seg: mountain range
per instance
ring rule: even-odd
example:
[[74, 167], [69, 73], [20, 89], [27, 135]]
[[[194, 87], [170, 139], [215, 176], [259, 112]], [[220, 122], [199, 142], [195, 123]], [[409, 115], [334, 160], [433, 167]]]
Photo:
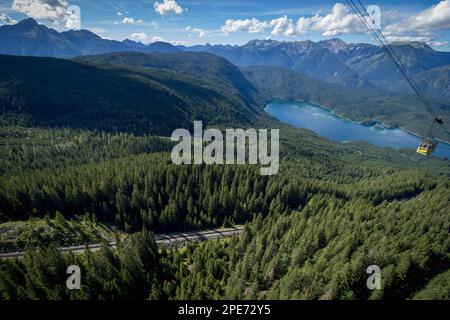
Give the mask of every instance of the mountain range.
[[96, 54], [111, 52], [136, 51], [147, 52], [176, 52], [182, 51], [169, 43], [161, 42], [155, 42], [149, 45], [145, 45], [141, 43], [129, 40], [119, 41], [104, 39], [92, 32], [86, 30], [58, 32], [55, 30], [38, 23], [33, 18], [29, 18], [21, 21], [14, 25], [5, 25], [0, 27], [0, 53], [8, 55], [51, 57], [60, 57], [65, 58], [83, 55]]
[[[33, 125], [48, 127], [65, 127], [109, 131], [123, 131], [138, 134], [146, 133], [169, 136], [175, 128], [190, 128], [194, 120], [202, 120], [206, 126], [211, 125], [222, 127], [245, 127], [268, 123], [268, 117], [263, 111], [264, 105], [274, 99], [301, 100], [326, 106], [351, 119], [370, 122], [376, 119], [394, 127], [401, 126], [425, 136], [428, 131], [430, 117], [414, 96], [383, 92], [360, 88], [348, 88], [314, 79], [284, 68], [267, 66], [254, 66], [240, 69], [225, 59], [209, 53], [201, 52], [155, 53], [128, 52], [112, 53], [64, 59], [40, 57], [0, 56], [0, 124], [6, 125], [17, 124], [28, 126]], [[450, 106], [432, 100], [439, 108], [439, 114], [447, 122], [450, 118]]]
[[[327, 82], [352, 87], [358, 87], [412, 93], [402, 76], [393, 63], [380, 47], [369, 44], [348, 44], [338, 38], [316, 42], [308, 41], [283, 42], [272, 40], [253, 40], [242, 46], [203, 46], [204, 51], [218, 55], [241, 67], [260, 65], [267, 65], [289, 69], [310, 77]], [[406, 68], [414, 77], [419, 79], [418, 84], [423, 91], [431, 96], [439, 98], [450, 98], [448, 91], [450, 86], [449, 75], [450, 52], [442, 52], [436, 51], [424, 43], [393, 43], [392, 46]], [[202, 51], [197, 46], [195, 50]]]
[[[155, 42], [148, 45], [127, 39], [123, 41], [118, 41], [105, 39], [87, 30], [58, 32], [29, 18], [12, 25], [0, 26], [0, 54], [28, 56], [60, 57], [65, 58], [106, 53], [131, 51], [149, 53], [153, 52], [170, 53], [185, 51], [207, 52], [224, 58], [239, 67], [266, 65], [290, 69], [308, 77], [353, 88], [357, 87], [407, 93], [413, 93], [400, 73], [379, 46], [368, 44], [348, 44], [338, 38], [315, 42], [309, 40], [288, 42], [269, 40], [253, 40], [243, 45], [215, 45], [177, 46], [164, 42]], [[420, 89], [428, 96], [443, 99], [450, 99], [450, 52], [435, 51], [425, 43], [414, 42], [410, 43], [392, 43], [393, 48], [408, 70], [417, 81]]]
[[[169, 43], [157, 42], [148, 45], [130, 40], [116, 41], [104, 39], [87, 30], [59, 32], [37, 23], [32, 19], [26, 19], [16, 24], [0, 27], [0, 61], [2, 72], [0, 76], [0, 123], [19, 123], [126, 131], [140, 133], [169, 134], [173, 128], [190, 126], [192, 119], [203, 120], [206, 124], [235, 125], [249, 125], [260, 119], [264, 105], [273, 99], [293, 99], [306, 101], [328, 107], [351, 119], [366, 122], [381, 121], [393, 127], [403, 127], [423, 135], [428, 134], [430, 116], [414, 95], [380, 48], [369, 44], [348, 44], [338, 39], [315, 42], [310, 41], [282, 42], [270, 40], [254, 40], [242, 46], [220, 45], [175, 46]], [[438, 114], [448, 123], [450, 116], [450, 105], [445, 99], [450, 96], [450, 53], [436, 51], [422, 43], [398, 44], [393, 45], [422, 89], [428, 96]], [[16, 56], [37, 56], [41, 59]]]

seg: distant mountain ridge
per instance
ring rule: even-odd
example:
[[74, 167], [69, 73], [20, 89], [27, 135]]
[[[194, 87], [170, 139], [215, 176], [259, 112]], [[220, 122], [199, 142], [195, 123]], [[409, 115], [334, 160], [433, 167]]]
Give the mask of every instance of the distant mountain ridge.
[[[253, 40], [243, 45], [215, 45], [175, 46], [166, 42], [155, 42], [148, 45], [127, 39], [123, 41], [107, 40], [87, 30], [58, 32], [38, 23], [32, 19], [25, 19], [14, 25], [0, 26], [0, 54], [14, 55], [69, 58], [78, 56], [93, 55], [115, 52], [172, 53], [186, 51], [207, 52], [221, 57], [240, 67], [259, 66], [265, 65], [289, 69], [314, 79], [353, 88], [379, 89], [393, 92], [412, 93], [401, 75], [380, 47], [364, 43], [349, 44], [339, 39], [332, 39], [315, 42], [309, 40], [288, 42], [272, 40]], [[435, 51], [425, 43], [413, 42], [409, 43], [393, 43], [392, 45], [410, 73], [416, 78], [420, 88], [426, 95], [440, 99], [450, 99], [450, 52]]]
[[161, 42], [155, 42], [148, 45], [129, 40], [119, 41], [104, 39], [90, 31], [86, 30], [58, 32], [44, 25], [38, 24], [35, 20], [29, 18], [12, 25], [0, 26], [0, 54], [24, 56], [55, 57], [65, 58], [70, 57], [115, 52], [133, 51], [152, 52], [177, 52], [182, 51], [169, 43]]
[[[393, 63], [385, 54], [382, 48], [374, 45], [361, 43], [348, 44], [339, 39], [332, 39], [317, 42], [307, 41], [282, 42], [274, 40], [253, 40], [242, 46], [205, 45], [202, 50], [225, 58], [240, 67], [259, 66], [267, 65], [289, 69], [318, 80], [350, 87], [375, 88], [392, 91], [411, 93], [410, 88], [398, 83], [405, 81]], [[393, 43], [393, 48], [411, 74], [415, 76], [434, 69], [432, 79], [428, 73], [428, 79], [435, 83], [439, 83], [438, 89], [450, 87], [448, 66], [450, 65], [450, 52], [442, 52], [436, 51], [424, 43], [413, 42], [411, 43]], [[448, 90], [438, 90], [431, 88], [428, 81], [420, 81], [420, 88], [426, 93], [437, 98], [450, 98]], [[195, 45], [195, 51], [202, 51], [201, 47]], [[182, 50], [191, 50], [188, 46]]]

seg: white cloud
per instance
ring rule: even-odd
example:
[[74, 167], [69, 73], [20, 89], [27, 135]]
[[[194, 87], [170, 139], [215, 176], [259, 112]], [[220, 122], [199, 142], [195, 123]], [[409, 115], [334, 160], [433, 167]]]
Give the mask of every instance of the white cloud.
[[156, 12], [157, 12], [162, 16], [166, 16], [172, 14], [179, 14], [184, 13], [185, 9], [178, 5], [176, 1], [174, 0], [163, 0], [163, 2], [155, 2], [154, 4], [154, 8]]
[[173, 40], [171, 41], [167, 40], [164, 38], [156, 35], [152, 37], [150, 43], [159, 42], [164, 42], [169, 43], [173, 45], [185, 45], [188, 44], [184, 41], [178, 40]]
[[251, 33], [257, 33], [262, 31], [270, 26], [269, 22], [261, 21], [255, 18], [251, 19], [239, 20], [234, 20], [230, 19], [226, 20], [225, 24], [221, 28], [222, 32], [227, 34], [235, 32], [244, 31]]
[[278, 21], [272, 33], [277, 35], [282, 34], [288, 36], [293, 36], [299, 34], [303, 34], [310, 31], [317, 31], [321, 32], [323, 36], [336, 36], [344, 34], [359, 33], [365, 33], [366, 30], [363, 24], [357, 15], [350, 12], [350, 8], [340, 3], [336, 3], [333, 7], [330, 13], [323, 16], [317, 15], [310, 17], [300, 17], [294, 25], [291, 19], [289, 19], [285, 16], [274, 21]]
[[165, 39], [159, 36], [153, 36], [151, 40], [151, 42], [167, 42]]
[[170, 43], [175, 46], [182, 45], [187, 45], [187, 42], [179, 40], [175, 40], [177, 41], [171, 41]]
[[0, 25], [7, 25], [16, 24], [17, 22], [16, 20], [10, 17], [6, 14], [0, 14]]
[[447, 42], [439, 41], [436, 38], [437, 36], [435, 32], [437, 31], [450, 29], [450, 0], [443, 0], [427, 9], [414, 15], [400, 20], [387, 26], [383, 31], [383, 33], [389, 41], [394, 41], [405, 42], [416, 41], [425, 42], [432, 46], [444, 46], [448, 44]]
[[135, 22], [134, 18], [130, 17], [125, 17], [122, 21], [123, 24], [127, 24], [131, 25], [136, 23]]
[[[268, 28], [272, 28], [271, 33], [273, 35], [293, 36], [313, 31], [318, 32], [327, 37], [349, 34], [357, 34], [368, 33], [364, 25], [356, 14], [352, 12], [351, 8], [341, 3], [336, 3], [328, 14], [322, 15], [316, 15], [308, 17], [301, 17], [296, 21], [285, 15], [270, 21], [261, 21], [255, 18], [243, 20], [234, 20], [228, 19], [221, 28], [222, 31], [225, 35], [233, 32], [245, 31], [251, 33], [261, 32]], [[384, 22], [388, 24], [383, 31], [383, 33], [389, 41], [418, 41], [425, 42], [434, 46], [443, 46], [448, 43], [436, 40], [436, 31], [450, 29], [450, 0], [441, 0], [438, 4], [434, 5], [429, 8], [410, 17], [403, 18], [396, 12], [389, 11], [383, 14]]]
[[432, 46], [437, 47], [445, 47], [449, 45], [449, 42], [447, 41], [439, 41], [431, 40], [433, 41], [428, 41], [427, 43]]
[[276, 35], [283, 35], [290, 36], [296, 34], [295, 27], [292, 20], [285, 15], [284, 16], [270, 21], [270, 26], [274, 27], [271, 33], [271, 34]]
[[316, 20], [311, 24], [311, 29], [314, 30], [322, 31], [324, 36], [335, 36], [344, 34], [357, 33], [363, 33], [367, 32], [363, 24], [360, 19], [356, 14], [350, 13], [350, 8], [340, 3], [336, 3], [333, 8], [331, 12], [327, 15], [322, 17], [316, 16], [310, 19]]
[[410, 31], [423, 32], [450, 29], [450, 0], [443, 0], [437, 4], [417, 14], [403, 20], [397, 23], [392, 24], [386, 27], [386, 32], [397, 33], [412, 32]]
[[30, 17], [35, 19], [52, 20], [54, 21], [59, 20], [65, 20], [66, 16], [66, 11], [69, 4], [66, 0], [13, 0], [12, 9], [23, 13]]
[[243, 20], [227, 20], [224, 26], [221, 27], [223, 32], [228, 33], [240, 31], [247, 31], [251, 33], [260, 32], [269, 27], [273, 28], [271, 32], [272, 35], [294, 36], [299, 34], [303, 34], [309, 31], [320, 31], [325, 36], [335, 36], [343, 34], [356, 33], [361, 33], [366, 32], [363, 25], [356, 14], [350, 13], [350, 9], [346, 6], [337, 2], [333, 7], [330, 13], [324, 16], [317, 15], [310, 17], [301, 17], [295, 22], [286, 15], [269, 21], [260, 21], [255, 18]]
[[426, 43], [431, 46], [437, 47], [441, 47], [446, 46], [450, 43], [447, 41], [438, 41], [436, 40], [434, 35], [430, 35], [432, 36], [386, 36], [386, 39], [390, 42], [421, 42]]
[[79, 9], [79, 7], [78, 6], [76, 11], [73, 7], [72, 9], [74, 9], [71, 13], [71, 7], [68, 7], [68, 9], [66, 12], [66, 19], [65, 24], [66, 28], [74, 30], [78, 30], [81, 29], [81, 13]]
[[70, 6], [68, 1], [64, 0], [13, 0], [12, 5], [13, 10], [21, 12], [34, 19], [51, 21], [55, 25], [59, 25], [63, 22], [67, 29], [80, 29], [81, 25], [79, 7], [77, 6]]
[[321, 22], [319, 21], [323, 18], [315, 14], [315, 16], [307, 18], [303, 17], [299, 18], [296, 24], [296, 29], [297, 33], [302, 34], [307, 32], [311, 30], [316, 23]]
[[205, 31], [204, 30], [200, 28], [196, 28], [189, 26], [185, 28], [185, 31], [192, 33], [194, 33], [198, 34], [199, 37], [204, 37], [205, 33]]
[[387, 40], [390, 42], [428, 42], [433, 40], [432, 37], [420, 36], [386, 36]]
[[133, 33], [131, 36], [132, 39], [140, 41], [147, 39], [147, 37], [146, 33]]
[[119, 11], [120, 12], [117, 12], [118, 17], [119, 16], [122, 16], [123, 14], [123, 13]]
[[136, 24], [140, 24], [144, 22], [145, 21], [138, 19], [140, 20], [135, 20], [134, 18], [130, 17], [124, 17], [122, 21], [123, 24], [133, 25]]

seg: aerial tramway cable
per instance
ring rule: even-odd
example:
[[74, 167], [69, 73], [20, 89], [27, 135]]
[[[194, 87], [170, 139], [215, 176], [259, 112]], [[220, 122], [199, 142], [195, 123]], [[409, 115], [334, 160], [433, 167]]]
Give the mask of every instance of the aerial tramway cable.
[[[430, 128], [430, 139], [432, 135], [432, 129], [435, 123], [436, 124], [440, 125], [444, 131], [448, 134], [450, 134], [450, 131], [444, 127], [444, 123], [442, 119], [438, 117], [429, 101], [426, 98], [419, 89], [413, 78], [409, 74], [398, 56], [395, 51], [392, 47], [389, 42], [380, 30], [370, 26], [375, 25], [375, 21], [373, 19], [367, 11], [361, 1], [362, 0], [356, 0], [360, 6], [360, 9], [358, 6], [353, 0], [347, 0], [347, 2], [352, 9], [355, 13], [360, 19], [363, 24], [381, 46], [387, 55], [391, 58], [395, 65], [423, 104], [431, 115], [433, 119], [433, 122]], [[366, 20], [366, 16], [370, 19], [372, 23], [371, 23]]]
[[[434, 119], [436, 115], [430, 103], [421, 92], [418, 87], [414, 80], [408, 73], [406, 68], [403, 64], [393, 48], [382, 32], [378, 29], [371, 29], [381, 38], [380, 43], [381, 45], [387, 48], [390, 53], [391, 58], [392, 58], [416, 94], [424, 104]], [[373, 25], [375, 25], [375, 22], [371, 16], [367, 12], [364, 8], [364, 6], [360, 0], [357, 0], [361, 8], [367, 15], [371, 20]], [[353, 3], [353, 0], [350, 1]], [[365, 25], [370, 27], [367, 24]]]

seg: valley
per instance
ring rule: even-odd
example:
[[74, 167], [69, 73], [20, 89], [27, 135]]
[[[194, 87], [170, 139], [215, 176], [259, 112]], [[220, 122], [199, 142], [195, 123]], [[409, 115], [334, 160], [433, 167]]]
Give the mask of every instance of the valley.
[[[159, 41], [145, 44], [129, 40], [107, 40], [87, 30], [58, 32], [29, 18], [12, 25], [0, 26], [0, 218], [0, 253], [18, 252], [18, 256], [0, 260], [0, 300], [22, 300], [360, 300], [447, 299], [449, 290], [450, 169], [448, 145], [441, 144], [435, 156], [423, 157], [410, 148], [419, 141], [399, 127], [427, 137], [432, 116], [400, 82], [400, 78], [376, 46], [368, 44], [349, 44], [339, 39], [304, 41], [252, 40], [243, 45], [175, 45]], [[170, 138], [176, 128], [193, 132], [200, 120], [204, 129], [230, 129], [279, 130], [279, 149], [276, 175], [261, 175], [262, 164], [174, 163], [171, 153], [176, 145]], [[447, 101], [449, 53], [436, 51], [424, 43], [394, 44], [445, 123], [450, 123], [450, 106]], [[77, 265], [84, 275], [79, 291], [65, 287], [69, 265]], [[382, 287], [374, 291], [366, 287], [367, 267], [374, 265], [382, 270]], [[378, 120], [393, 129], [383, 131], [336, 117], [330, 112], [368, 125]], [[181, 246], [171, 246], [167, 235], [191, 240]], [[449, 136], [441, 129], [434, 136], [448, 142]], [[224, 230], [233, 237], [215, 237]], [[428, 87], [431, 79], [440, 85]], [[245, 150], [247, 141], [237, 142]], [[316, 110], [319, 105], [330, 110]]]
[[[275, 67], [256, 66], [242, 69], [243, 73], [258, 90], [263, 93], [266, 104], [274, 99], [303, 101], [322, 106], [333, 111], [339, 115], [357, 122], [370, 123], [376, 120], [383, 123], [392, 128], [402, 128], [422, 136], [428, 136], [432, 117], [416, 96], [398, 94], [361, 89], [353, 89], [321, 82], [298, 74], [292, 71]], [[450, 106], [432, 100], [445, 123], [450, 122]], [[437, 129], [432, 133], [438, 138], [448, 141], [450, 135], [441, 129]]]
[[[179, 45], [158, 41], [148, 44], [127, 39], [123, 41], [105, 39], [88, 30], [58, 32], [29, 18], [14, 25], [0, 26], [0, 42], [4, 44], [0, 49], [0, 54], [11, 55], [70, 58], [87, 55], [95, 55], [117, 52], [164, 53], [197, 52], [210, 53], [226, 59], [238, 67], [271, 66], [292, 70], [302, 75], [328, 83], [349, 87], [406, 94], [412, 94], [411, 89], [402, 81], [402, 76], [379, 46], [365, 43], [347, 43], [337, 37], [316, 42], [309, 40], [297, 41], [253, 40], [243, 45], [197, 45], [193, 46]], [[420, 42], [393, 42], [393, 48], [402, 61], [407, 61], [406, 70], [418, 78], [419, 88], [429, 96], [442, 101], [448, 101], [450, 95], [447, 89], [450, 85], [449, 78], [450, 53], [433, 50], [428, 44]]]
[[[306, 128], [332, 140], [344, 143], [355, 141], [365, 141], [370, 143], [379, 147], [388, 147], [396, 149], [408, 148], [414, 151], [424, 138], [407, 132], [401, 129], [393, 129], [385, 127], [384, 125], [376, 122], [373, 124], [357, 123], [341, 117], [319, 106], [293, 101], [273, 101], [266, 106], [265, 111], [281, 121], [300, 128]], [[439, 157], [450, 158], [450, 145], [444, 142], [440, 142], [436, 151], [435, 155]]]

